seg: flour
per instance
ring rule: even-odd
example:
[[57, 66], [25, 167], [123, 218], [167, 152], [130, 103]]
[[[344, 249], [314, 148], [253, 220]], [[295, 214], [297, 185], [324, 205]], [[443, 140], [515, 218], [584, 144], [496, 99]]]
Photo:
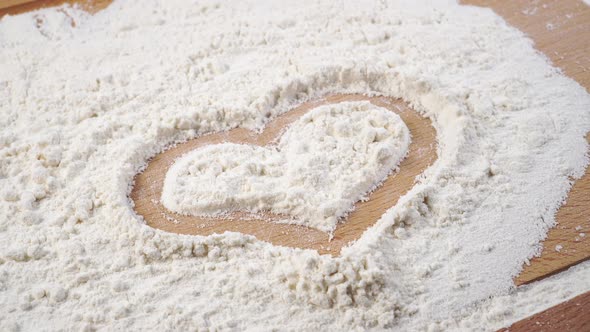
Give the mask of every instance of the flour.
[[334, 230], [338, 221], [353, 209], [353, 204], [362, 199], [390, 174], [407, 153], [411, 135], [406, 125], [397, 114], [367, 102], [346, 102], [318, 107], [291, 124], [275, 146], [263, 147], [227, 143], [207, 146], [187, 154], [175, 162], [166, 175], [162, 195], [162, 202], [165, 207], [180, 214], [203, 215], [220, 215], [241, 210], [253, 213], [268, 211], [277, 214], [293, 216], [283, 222], [299, 224], [329, 232]]
[[[370, 1], [338, 3], [314, 0], [289, 3], [270, 1], [118, 1], [93, 16], [67, 6], [1, 19], [0, 27], [0, 242], [0, 330], [328, 330], [392, 329], [397, 330], [494, 330], [590, 288], [587, 263], [553, 279], [515, 290], [512, 279], [537, 252], [574, 177], [581, 176], [587, 163], [585, 135], [590, 128], [590, 97], [584, 89], [550, 65], [529, 40], [490, 11], [445, 1]], [[313, 251], [278, 247], [238, 233], [186, 237], [151, 229], [135, 214], [128, 198], [133, 177], [149, 159], [171, 143], [237, 127], [261, 131], [267, 122], [296, 104], [332, 92], [352, 92], [403, 98], [414, 110], [431, 119], [437, 130], [438, 159], [399, 202], [336, 259]]]

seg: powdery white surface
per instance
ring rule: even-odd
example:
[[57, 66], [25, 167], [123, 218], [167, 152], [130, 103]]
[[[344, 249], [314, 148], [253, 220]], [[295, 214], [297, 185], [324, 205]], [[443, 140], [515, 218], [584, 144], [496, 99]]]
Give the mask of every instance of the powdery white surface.
[[229, 212], [244, 211], [255, 213], [266, 211], [294, 217], [283, 222], [299, 224], [329, 232], [334, 230], [338, 221], [353, 209], [354, 203], [364, 198], [396, 168], [407, 153], [410, 142], [410, 131], [398, 115], [386, 109], [367, 102], [344, 102], [319, 107], [308, 112], [289, 126], [280, 138], [277, 144], [263, 147], [230, 143], [211, 145], [193, 151], [179, 158], [169, 170], [165, 178], [161, 200], [165, 207], [178, 213], [190, 215], [221, 215]]
[[[549, 65], [526, 38], [489, 10], [460, 6], [449, 1], [363, 2], [301, 1], [294, 3], [247, 1], [234, 2], [120, 1], [94, 16], [65, 7], [0, 20], [0, 242], [0, 326], [2, 330], [111, 329], [343, 330], [384, 329], [414, 330], [495, 329], [590, 288], [587, 263], [554, 279], [515, 291], [511, 278], [519, 272], [522, 263], [540, 251], [539, 242], [554, 223], [553, 215], [571, 185], [570, 176], [581, 176], [587, 161], [585, 134], [590, 128], [590, 96], [580, 86]], [[168, 234], [146, 227], [134, 213], [127, 196], [133, 176], [146, 160], [171, 142], [238, 126], [256, 129], [295, 103], [331, 91], [346, 91], [402, 97], [418, 111], [432, 119], [437, 129], [439, 158], [404, 197], [338, 259], [319, 255], [315, 252], [278, 247], [235, 233], [203, 237]]]

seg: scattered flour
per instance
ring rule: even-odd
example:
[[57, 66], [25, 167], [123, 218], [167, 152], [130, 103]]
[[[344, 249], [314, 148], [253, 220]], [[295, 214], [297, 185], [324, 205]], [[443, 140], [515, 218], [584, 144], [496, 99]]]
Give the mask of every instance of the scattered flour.
[[[581, 176], [587, 163], [585, 134], [590, 128], [590, 96], [582, 87], [556, 70], [532, 47], [533, 43], [491, 11], [444, 1], [373, 1], [343, 2], [304, 0], [292, 3], [273, 1], [117, 1], [93, 17], [69, 6], [0, 19], [0, 228], [0, 330], [302, 330], [362, 330], [371, 329], [424, 330], [494, 330], [590, 288], [588, 262], [554, 278], [515, 290], [512, 279], [537, 252], [574, 177]], [[312, 251], [278, 247], [235, 232], [209, 236], [181, 236], [150, 229], [134, 212], [127, 197], [133, 177], [149, 158], [173, 142], [239, 126], [259, 130], [271, 119], [299, 102], [335, 91], [385, 95], [405, 99], [414, 109], [432, 120], [437, 130], [439, 159], [379, 222], [335, 259]]]
[[218, 215], [242, 209], [252, 213], [266, 211], [293, 216], [285, 222], [301, 224], [332, 233], [339, 219], [353, 209], [353, 204], [362, 199], [381, 182], [396, 168], [407, 153], [410, 140], [410, 133], [406, 125], [397, 114], [367, 102], [346, 102], [336, 104], [321, 106], [309, 112], [293, 123], [280, 138], [278, 144], [264, 147], [228, 143], [207, 146], [189, 153], [177, 160], [166, 175], [162, 195], [162, 202], [166, 208], [179, 213], [195, 215]]

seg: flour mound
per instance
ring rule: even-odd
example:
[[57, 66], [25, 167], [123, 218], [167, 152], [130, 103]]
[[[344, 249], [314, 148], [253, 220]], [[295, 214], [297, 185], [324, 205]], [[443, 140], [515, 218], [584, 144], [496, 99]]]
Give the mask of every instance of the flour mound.
[[265, 211], [294, 217], [284, 222], [300, 224], [331, 233], [339, 220], [353, 208], [354, 203], [362, 199], [394, 169], [398, 166], [407, 153], [410, 142], [410, 133], [406, 125], [397, 114], [367, 102], [344, 102], [319, 107], [307, 113], [290, 126], [275, 145], [265, 147], [227, 143], [207, 146], [188, 153], [175, 162], [166, 176], [161, 199], [164, 206], [173, 211], [187, 215], [217, 215], [237, 211], [256, 213]]

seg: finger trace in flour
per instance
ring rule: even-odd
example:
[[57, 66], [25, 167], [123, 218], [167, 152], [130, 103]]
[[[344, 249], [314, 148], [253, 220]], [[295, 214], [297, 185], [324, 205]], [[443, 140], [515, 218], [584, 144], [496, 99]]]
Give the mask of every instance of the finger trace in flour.
[[341, 218], [351, 211], [355, 202], [363, 199], [396, 168], [407, 153], [410, 142], [410, 131], [398, 115], [386, 109], [367, 102], [344, 102], [336, 104], [324, 105], [312, 110], [290, 125], [279, 139], [277, 144], [263, 147], [232, 143], [225, 143], [206, 146], [188, 153], [175, 162], [166, 175], [162, 193], [162, 201], [165, 207], [178, 213], [190, 215], [222, 215], [230, 212], [241, 211], [256, 213], [266, 211], [291, 217], [281, 221], [313, 227], [326, 232], [332, 232]]

